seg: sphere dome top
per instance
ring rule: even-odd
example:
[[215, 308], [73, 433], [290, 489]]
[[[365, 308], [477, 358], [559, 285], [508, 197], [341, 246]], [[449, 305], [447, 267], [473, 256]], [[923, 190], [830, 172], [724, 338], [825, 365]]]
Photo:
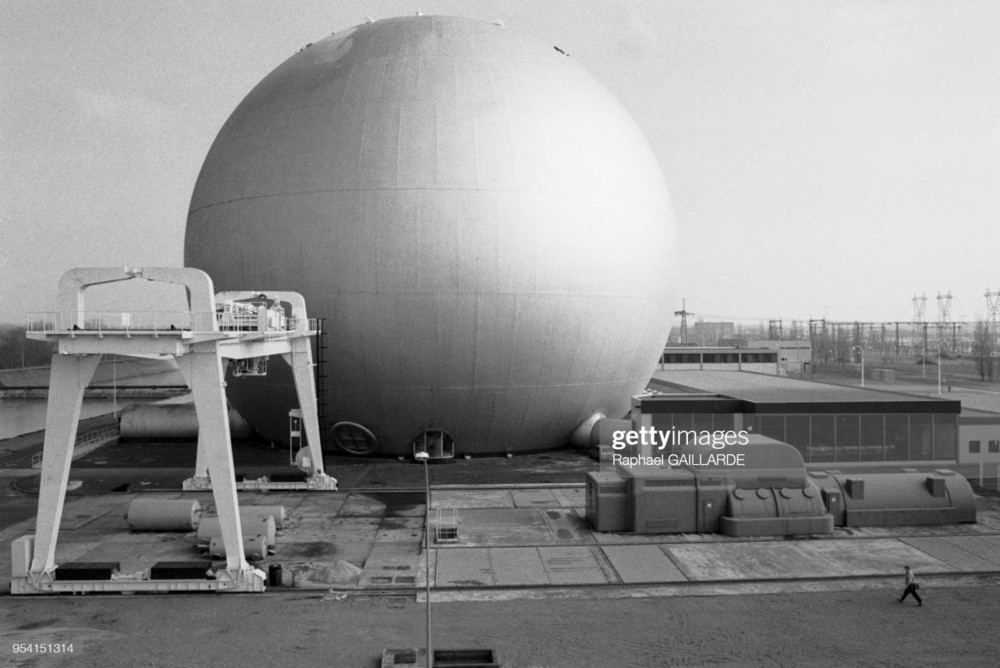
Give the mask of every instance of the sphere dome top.
[[[274, 194], [276, 184], [254, 183], [279, 171], [286, 174], [284, 192], [359, 188], [469, 188], [543, 190], [586, 196], [598, 187], [602, 193], [617, 192], [630, 196], [641, 189], [662, 199], [661, 208], [670, 208], [658, 164], [639, 128], [613, 95], [568, 55], [525, 32], [474, 19], [445, 16], [403, 16], [364, 23], [325, 38], [299, 51], [266, 76], [245, 98], [225, 124], [205, 162], [192, 199], [190, 211], [242, 197]], [[256, 170], [263, 155], [274, 169]], [[244, 163], [233, 183], [232, 162]], [[352, 162], [349, 170], [329, 164], [333, 154], [340, 166]], [[215, 178], [217, 162], [227, 179]]]

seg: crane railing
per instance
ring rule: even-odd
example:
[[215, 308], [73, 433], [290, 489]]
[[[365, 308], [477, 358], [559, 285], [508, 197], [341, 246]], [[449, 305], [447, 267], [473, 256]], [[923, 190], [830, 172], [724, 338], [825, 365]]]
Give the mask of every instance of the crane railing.
[[[71, 311], [67, 312], [41, 312], [28, 314], [25, 327], [27, 335], [66, 335], [73, 336], [77, 334], [118, 335], [129, 335], [136, 333], [159, 335], [179, 335], [185, 332], [202, 334], [216, 332], [260, 332], [280, 335], [299, 329], [299, 318], [283, 318], [277, 323], [254, 317], [233, 317], [221, 311], [211, 312], [167, 311], [106, 311], [88, 312]], [[304, 326], [307, 332], [316, 332], [316, 319], [307, 319]]]

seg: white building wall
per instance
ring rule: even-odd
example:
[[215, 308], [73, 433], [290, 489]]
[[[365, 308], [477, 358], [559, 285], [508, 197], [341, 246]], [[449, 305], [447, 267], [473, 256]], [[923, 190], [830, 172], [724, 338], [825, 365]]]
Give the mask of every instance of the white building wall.
[[[994, 424], [965, 424], [959, 423], [958, 432], [958, 462], [964, 464], [971, 464], [982, 463], [995, 465], [1000, 463], [1000, 452], [990, 452], [990, 441], [994, 441], [998, 450], [1000, 450], [1000, 416], [998, 416], [998, 422]], [[980, 445], [980, 453], [970, 453], [970, 445], [972, 441], [978, 441]]]

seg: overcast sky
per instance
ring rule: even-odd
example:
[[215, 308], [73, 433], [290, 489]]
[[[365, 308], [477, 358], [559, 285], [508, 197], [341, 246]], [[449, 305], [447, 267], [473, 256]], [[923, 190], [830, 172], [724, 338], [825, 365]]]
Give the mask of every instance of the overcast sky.
[[26, 312], [53, 309], [58, 277], [72, 266], [180, 266], [188, 202], [203, 159], [225, 119], [258, 81], [306, 44], [372, 18], [424, 12], [503, 21], [564, 49], [615, 93], [645, 131], [662, 165], [679, 227], [677, 309], [683, 296], [696, 318], [761, 319], [910, 320], [913, 295], [927, 293], [927, 317], [937, 319], [936, 294], [952, 292], [952, 320], [985, 316], [985, 289], [1000, 290], [1000, 3], [995, 0], [901, 1], [702, 0], [558, 1], [122, 1], [0, 0], [0, 322], [22, 323]]

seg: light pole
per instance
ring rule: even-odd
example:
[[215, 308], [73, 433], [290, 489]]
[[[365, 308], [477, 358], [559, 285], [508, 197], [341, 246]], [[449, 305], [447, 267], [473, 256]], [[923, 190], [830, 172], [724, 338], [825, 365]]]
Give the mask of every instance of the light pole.
[[937, 381], [937, 392], [940, 396], [941, 392], [941, 363], [942, 365], [941, 347], [940, 342], [938, 348]]
[[864, 350], [859, 346], [853, 346], [852, 349], [857, 351], [860, 353], [861, 363], [861, 386], [863, 389], [865, 385], [864, 366]]
[[927, 326], [924, 322], [923, 329], [923, 352], [921, 361], [922, 373], [922, 379], [926, 379], [926, 369], [927, 347]]
[[425, 475], [425, 548], [424, 552], [425, 558], [426, 611], [426, 636], [427, 668], [433, 668], [434, 663], [431, 633], [431, 600], [430, 596], [431, 582], [431, 577], [429, 556], [431, 496], [429, 482], [429, 469], [428, 465], [429, 455], [428, 451], [419, 451], [414, 454], [415, 459], [423, 462]]
[[117, 376], [116, 372], [117, 366], [117, 358], [112, 356], [113, 382], [113, 413], [116, 419], [117, 417]]

